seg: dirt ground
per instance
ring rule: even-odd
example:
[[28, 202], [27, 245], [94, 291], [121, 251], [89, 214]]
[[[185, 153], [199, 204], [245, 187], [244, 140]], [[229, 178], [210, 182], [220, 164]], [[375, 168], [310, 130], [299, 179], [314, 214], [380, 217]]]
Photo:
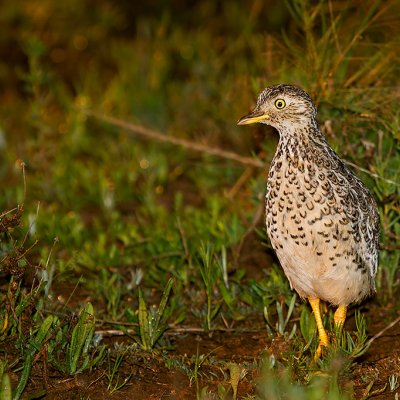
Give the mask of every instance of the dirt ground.
[[[188, 376], [176, 369], [168, 369], [159, 358], [149, 356], [145, 363], [138, 361], [129, 364], [128, 370], [120, 369], [121, 378], [132, 374], [128, 384], [122, 389], [111, 394], [107, 389], [107, 381], [104, 370], [96, 370], [86, 374], [79, 374], [72, 378], [68, 378], [55, 374], [41, 362], [35, 365], [28, 388], [29, 398], [39, 398], [44, 389], [47, 389], [46, 399], [62, 400], [73, 399], [133, 399], [137, 400], [152, 399], [196, 399], [196, 386], [194, 381], [190, 382]], [[270, 353], [279, 358], [282, 352], [288, 349], [284, 340], [269, 341], [265, 330], [260, 327], [259, 331], [254, 330], [246, 332], [215, 332], [211, 335], [204, 333], [169, 334], [170, 339], [175, 349], [174, 353], [184, 361], [196, 355], [197, 350], [201, 354], [212, 354], [216, 359], [238, 363], [249, 363], [260, 360], [263, 354]], [[400, 393], [400, 389], [391, 393], [388, 386], [389, 375], [400, 373], [400, 326], [397, 324], [373, 342], [368, 352], [356, 362], [352, 370], [352, 378], [356, 399], [364, 398], [368, 384], [374, 380], [370, 393], [377, 392], [372, 398], [377, 400], [394, 399], [395, 393]], [[229, 381], [223, 373], [224, 366], [213, 367], [214, 374], [203, 375], [201, 366], [199, 372], [199, 388], [206, 387], [216, 390], [218, 385], [222, 384], [228, 388]], [[370, 320], [368, 335], [372, 336], [382, 330], [387, 310], [371, 304], [367, 310]], [[239, 398], [254, 392], [257, 376], [251, 370], [239, 384], [238, 393]], [[355, 321], [351, 317], [346, 326], [350, 329]]]
[[[107, 388], [108, 382], [106, 369], [93, 370], [89, 373], [79, 374], [72, 378], [55, 373], [42, 359], [35, 364], [26, 393], [33, 398], [41, 398], [62, 400], [73, 399], [121, 399], [149, 400], [164, 399], [196, 399], [197, 388], [195, 380], [176, 367], [168, 368], [160, 355], [148, 354], [130, 361], [128, 355], [119, 371], [120, 381], [132, 374], [127, 384], [121, 389], [111, 394]], [[262, 315], [258, 315], [256, 320], [252, 319], [235, 323], [232, 330], [213, 331], [212, 334], [201, 332], [200, 327], [193, 325], [192, 329], [178, 329], [165, 332], [170, 344], [169, 354], [180, 360], [182, 364], [192, 364], [196, 354], [203, 354], [215, 361], [199, 367], [198, 384], [200, 389], [206, 386], [216, 394], [218, 385], [229, 388], [229, 374], [225, 363], [230, 362], [246, 365], [257, 365], [265, 355], [272, 354], [279, 360], [284, 352], [289, 350], [289, 345], [282, 337], [272, 340], [268, 337]], [[387, 381], [392, 374], [400, 376], [400, 324], [396, 324], [374, 340], [366, 354], [356, 360], [351, 371], [351, 375], [342, 382], [343, 385], [352, 384], [356, 399], [371, 398], [377, 400], [394, 399], [397, 392], [400, 396], [400, 387], [391, 393]], [[363, 303], [360, 308], [367, 319], [368, 334], [370, 338], [382, 332], [399, 314], [391, 303], [382, 307], [375, 298]], [[259, 244], [251, 251], [245, 248], [243, 254], [252, 255], [246, 257], [245, 264], [252, 265], [263, 263], [262, 268], [249, 268], [248, 276], [257, 279], [264, 267], [271, 263], [271, 259], [266, 258], [264, 248]], [[249, 368], [247, 374], [240, 382], [238, 388], [238, 399], [250, 394], [255, 394], [257, 377], [256, 368]], [[110, 349], [117, 343], [132, 344], [132, 339], [125, 337], [111, 337], [104, 339]], [[350, 331], [355, 329], [354, 312], [358, 307], [352, 307], [345, 328]], [[86, 301], [90, 296], [87, 292], [74, 297], [74, 301], [78, 301], [80, 296]], [[366, 387], [373, 382], [368, 392]], [[374, 392], [373, 397], [365, 396]], [[45, 391], [45, 397], [39, 397]]]

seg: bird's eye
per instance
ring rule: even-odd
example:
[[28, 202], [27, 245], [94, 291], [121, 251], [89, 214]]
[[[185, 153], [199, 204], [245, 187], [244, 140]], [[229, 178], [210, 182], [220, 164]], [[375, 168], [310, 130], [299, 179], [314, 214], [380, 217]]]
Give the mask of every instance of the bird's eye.
[[275, 101], [275, 105], [277, 109], [282, 109], [284, 108], [286, 104], [284, 100], [282, 99], [278, 99]]

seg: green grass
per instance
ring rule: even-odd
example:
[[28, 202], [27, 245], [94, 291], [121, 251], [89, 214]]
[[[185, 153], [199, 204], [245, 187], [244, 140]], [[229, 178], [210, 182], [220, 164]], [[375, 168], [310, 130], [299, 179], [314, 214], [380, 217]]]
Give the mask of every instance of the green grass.
[[[0, 40], [0, 50], [11, 57], [0, 64], [0, 75], [4, 81], [0, 114], [1, 179], [0, 216], [0, 304], [0, 342], [4, 347], [0, 354], [0, 397], [18, 399], [29, 385], [32, 369], [43, 360], [62, 377], [102, 370], [110, 393], [125, 390], [133, 378], [123, 367], [137, 359], [146, 365], [156, 360], [167, 369], [183, 373], [194, 386], [197, 398], [235, 398], [243, 380], [251, 382], [248, 392], [237, 397], [251, 399], [352, 398], [352, 366], [365, 349], [367, 322], [357, 313], [355, 332], [337, 333], [336, 343], [319, 363], [312, 360], [317, 344], [315, 324], [308, 308], [293, 295], [279, 265], [246, 261], [246, 254], [262, 243], [266, 259], [273, 254], [261, 225], [242, 242], [264, 197], [265, 172], [219, 157], [144, 138], [89, 115], [87, 109], [159, 130], [169, 137], [176, 137], [249, 156], [253, 153], [267, 163], [272, 159], [277, 136], [267, 129], [263, 138], [236, 126], [236, 121], [250, 109], [259, 90], [271, 83], [282, 82], [298, 84], [311, 93], [319, 108], [319, 120], [330, 143], [344, 158], [365, 170], [354, 170], [371, 189], [379, 203], [382, 225], [382, 245], [375, 303], [379, 306], [393, 305], [398, 309], [400, 219], [399, 215], [400, 125], [396, 88], [399, 68], [398, 2], [368, 1], [368, 6], [344, 8], [339, 2], [298, 0], [270, 8], [258, 3], [227, 2], [216, 7], [213, 2], [200, 2], [189, 12], [177, 12], [172, 2], [162, 10], [146, 9], [134, 12], [102, 0], [95, 9], [75, 0], [62, 4], [41, 0], [37, 8], [21, 2], [2, 4], [0, 16], [5, 33]], [[177, 355], [168, 331], [181, 330], [183, 337], [191, 327], [211, 334], [219, 329], [262, 329], [271, 340], [282, 340], [286, 345], [278, 358], [273, 354], [259, 354], [258, 360], [228, 364], [211, 353], [193, 353], [184, 359]], [[116, 349], [95, 332], [109, 329], [124, 331], [127, 340]], [[390, 388], [396, 388], [396, 376], [388, 381]], [[250, 275], [258, 269], [257, 280]], [[369, 396], [377, 389], [368, 387]]]

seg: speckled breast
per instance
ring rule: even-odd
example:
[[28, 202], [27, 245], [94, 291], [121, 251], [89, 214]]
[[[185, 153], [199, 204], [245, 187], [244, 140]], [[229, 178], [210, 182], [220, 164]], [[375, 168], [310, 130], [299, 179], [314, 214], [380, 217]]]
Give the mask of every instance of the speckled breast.
[[369, 294], [374, 288], [373, 280], [376, 270], [376, 238], [373, 231], [376, 217], [372, 216], [368, 204], [371, 200], [371, 195], [351, 173], [344, 168], [333, 152], [331, 159], [308, 152], [306, 148], [300, 149], [280, 146], [270, 167], [266, 200], [266, 219], [267, 231], [272, 245], [291, 284], [302, 297], [316, 296], [335, 304], [339, 304], [339, 298], [344, 299], [347, 304], [361, 299]]

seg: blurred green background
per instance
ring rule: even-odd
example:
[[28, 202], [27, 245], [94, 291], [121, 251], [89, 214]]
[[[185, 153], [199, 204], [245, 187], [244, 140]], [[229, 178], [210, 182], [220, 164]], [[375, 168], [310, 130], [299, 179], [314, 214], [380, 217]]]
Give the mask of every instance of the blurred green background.
[[[346, 160], [355, 164], [355, 171], [376, 196], [381, 211], [383, 252], [377, 281], [378, 295], [374, 302], [379, 306], [396, 305], [399, 274], [398, 244], [400, 240], [399, 196], [400, 144], [399, 80], [400, 4], [397, 0], [339, 1], [160, 1], [146, 2], [94, 0], [90, 1], [18, 0], [0, 4], [0, 207], [4, 213], [23, 203], [22, 225], [2, 231], [2, 297], [8, 308], [1, 315], [3, 320], [30, 289], [36, 306], [24, 309], [25, 322], [34, 333], [49, 310], [77, 311], [82, 303], [93, 302], [95, 315], [108, 321], [138, 323], [139, 286], [144, 288], [142, 301], [157, 302], [171, 276], [175, 281], [165, 321], [211, 328], [232, 321], [242, 321], [250, 315], [260, 323], [264, 309], [276, 303], [290, 305], [293, 297], [269, 246], [261, 219], [254, 219], [263, 204], [267, 166], [273, 156], [278, 138], [271, 128], [259, 126], [244, 129], [235, 122], [252, 108], [261, 89], [275, 83], [295, 84], [309, 92], [319, 109], [318, 120], [332, 147]], [[209, 154], [140, 136], [135, 132], [104, 122], [97, 115], [107, 115], [157, 131], [169, 138], [178, 138], [213, 149], [222, 149], [265, 162], [265, 170]], [[3, 332], [3, 340], [15, 339], [17, 321]], [[14, 260], [24, 273], [20, 276], [4, 261], [17, 254]], [[10, 300], [6, 295], [15, 279], [21, 290]], [[143, 331], [137, 330], [143, 348], [167, 345], [163, 341], [144, 346]], [[32, 293], [32, 281], [41, 283]], [[18, 332], [20, 341], [28, 333]]]
[[[205, 1], [197, 2], [171, 1], [141, 4], [125, 1], [71, 1], [60, 3], [42, 0], [37, 2], [19, 1], [1, 4], [0, 53], [1, 139], [3, 158], [0, 169], [0, 178], [4, 187], [21, 186], [20, 172], [15, 160], [22, 160], [27, 164], [29, 200], [64, 204], [67, 210], [93, 209], [109, 187], [115, 192], [117, 205], [128, 203], [137, 195], [140, 160], [150, 161], [151, 168], [164, 168], [165, 180], [173, 172], [194, 181], [203, 179], [199, 175], [189, 176], [197, 169], [217, 168], [216, 177], [206, 177], [206, 186], [224, 175], [229, 185], [242, 172], [239, 165], [221, 170], [221, 163], [214, 159], [202, 164], [198, 156], [174, 147], [145, 142], [87, 118], [80, 110], [89, 109], [138, 123], [166, 134], [232, 150], [243, 155], [260, 154], [270, 161], [277, 138], [264, 128], [238, 129], [236, 120], [251, 108], [259, 91], [269, 84], [283, 82], [300, 85], [312, 95], [320, 109], [320, 123], [328, 122], [327, 133], [332, 144], [342, 155], [361, 160], [372, 156], [369, 145], [378, 143], [378, 134], [382, 125], [389, 129], [387, 146], [392, 146], [390, 139], [398, 136], [398, 110], [390, 106], [397, 94], [399, 23], [397, 2], [325, 1], [315, 2], [300, 0], [283, 2], [243, 1], [217, 2]], [[7, 194], [2, 198], [3, 208], [22, 201], [21, 195]], [[163, 183], [156, 181], [153, 190], [169, 192]], [[195, 164], [195, 170], [185, 167], [179, 155]], [[372, 127], [371, 120], [381, 125]], [[355, 133], [352, 144], [348, 137]]]

